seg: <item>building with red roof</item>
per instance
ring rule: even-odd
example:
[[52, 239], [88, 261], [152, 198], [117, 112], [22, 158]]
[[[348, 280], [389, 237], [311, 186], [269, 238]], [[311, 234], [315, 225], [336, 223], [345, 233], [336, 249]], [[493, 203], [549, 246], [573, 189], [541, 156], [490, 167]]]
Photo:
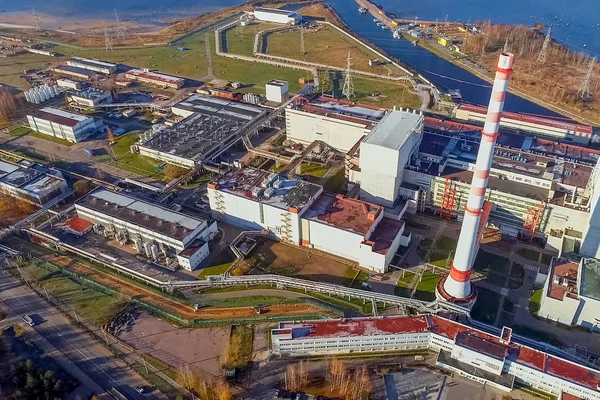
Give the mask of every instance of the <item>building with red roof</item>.
[[[585, 145], [589, 144], [593, 134], [592, 126], [579, 124], [572, 122], [504, 111], [500, 122], [501, 127], [508, 128], [540, 135], [550, 137], [561, 140]], [[484, 122], [487, 112], [487, 107], [476, 106], [467, 104], [462, 104], [458, 107], [455, 118], [463, 120], [470, 121]]]
[[272, 349], [275, 354], [282, 356], [298, 356], [412, 350], [430, 351], [439, 354], [436, 363], [438, 367], [455, 372], [476, 381], [508, 392], [512, 390], [515, 382], [567, 399], [600, 399], [600, 372], [575, 362], [536, 349], [520, 342], [510, 328], [506, 328], [497, 336], [437, 315], [421, 315], [417, 316], [397, 316], [291, 322], [281, 322], [278, 328], [271, 331]]

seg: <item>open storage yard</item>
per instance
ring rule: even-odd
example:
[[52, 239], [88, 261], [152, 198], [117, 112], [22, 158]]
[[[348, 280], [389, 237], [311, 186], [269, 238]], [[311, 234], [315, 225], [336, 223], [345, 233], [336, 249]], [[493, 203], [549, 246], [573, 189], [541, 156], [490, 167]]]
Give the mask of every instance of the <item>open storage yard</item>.
[[[335, 260], [323, 257], [315, 253], [297, 247], [275, 242], [269, 241], [254, 249], [253, 258], [260, 263], [259, 268], [266, 273], [273, 273], [281, 275], [290, 276], [314, 281], [325, 282], [349, 286], [356, 272], [349, 265], [350, 261], [346, 264]], [[348, 273], [348, 270], [355, 272], [354, 274]]]

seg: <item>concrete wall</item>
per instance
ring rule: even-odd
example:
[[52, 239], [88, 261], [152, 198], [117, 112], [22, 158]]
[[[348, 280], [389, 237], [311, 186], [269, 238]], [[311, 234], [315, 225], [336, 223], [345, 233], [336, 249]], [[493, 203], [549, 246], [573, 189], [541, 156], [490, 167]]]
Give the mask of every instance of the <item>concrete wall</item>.
[[204, 259], [208, 256], [209, 252], [209, 247], [207, 241], [203, 246], [198, 249], [195, 253], [188, 258], [177, 255], [178, 262], [181, 267], [191, 271], [197, 268]]
[[366, 129], [364, 124], [353, 123], [334, 118], [312, 114], [299, 110], [295, 110], [291, 108], [286, 108], [286, 132], [287, 138], [293, 141], [305, 144], [309, 144], [316, 140], [322, 141], [340, 151], [345, 153], [349, 151], [361, 138], [369, 133], [371, 129]]
[[499, 360], [486, 355], [480, 352], [474, 351], [458, 345], [455, 345], [451, 353], [451, 357], [466, 363], [477, 366], [480, 369], [500, 376], [504, 365], [504, 360]]
[[345, 258], [355, 261], [359, 261], [360, 257], [360, 246], [365, 237], [361, 234], [348, 231], [320, 222], [309, 220], [310, 238], [310, 243], [317, 249]]

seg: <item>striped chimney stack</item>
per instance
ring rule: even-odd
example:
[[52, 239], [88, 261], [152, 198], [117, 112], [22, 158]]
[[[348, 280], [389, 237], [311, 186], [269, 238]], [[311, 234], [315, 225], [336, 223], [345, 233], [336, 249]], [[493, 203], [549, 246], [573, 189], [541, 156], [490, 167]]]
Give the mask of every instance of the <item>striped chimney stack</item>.
[[485, 123], [483, 130], [475, 168], [458, 243], [450, 273], [438, 286], [437, 294], [439, 299], [458, 303], [473, 304], [476, 298], [476, 294], [471, 287], [470, 278], [472, 267], [477, 251], [477, 237], [494, 151], [496, 140], [498, 136], [500, 121], [508, 86], [508, 80], [512, 70], [514, 55], [510, 53], [502, 53], [499, 59]]

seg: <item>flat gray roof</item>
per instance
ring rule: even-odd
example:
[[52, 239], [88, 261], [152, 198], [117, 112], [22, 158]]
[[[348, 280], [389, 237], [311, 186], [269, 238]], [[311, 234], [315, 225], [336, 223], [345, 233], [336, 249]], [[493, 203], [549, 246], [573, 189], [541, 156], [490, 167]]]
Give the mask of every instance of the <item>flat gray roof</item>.
[[7, 163], [3, 161], [0, 161], [0, 182], [16, 188], [20, 188], [36, 193], [43, 189], [48, 188], [62, 180], [60, 178], [39, 170], [32, 168], [27, 168], [17, 165]]
[[102, 188], [98, 188], [76, 203], [76, 205], [91, 209], [100, 213], [161, 233], [179, 240], [183, 240], [186, 237], [193, 231], [202, 225], [206, 220], [202, 218], [191, 217], [145, 201], [120, 193], [109, 191]]
[[411, 133], [415, 131], [424, 119], [422, 115], [403, 111], [392, 111], [384, 116], [377, 125], [366, 138], [363, 142], [369, 144], [376, 145], [395, 150], [399, 150], [409, 137]]
[[256, 9], [255, 7], [255, 12], [257, 11], [261, 12], [277, 14], [290, 16], [295, 14], [295, 12], [287, 10], [281, 9], [269, 8], [261, 7], [257, 7]]
[[584, 259], [583, 263], [580, 294], [583, 296], [592, 298], [600, 301], [600, 260], [592, 259]]
[[187, 118], [171, 127], [163, 129], [141, 144], [140, 147], [150, 149], [182, 158], [197, 161], [202, 160], [205, 154], [217, 146], [231, 139], [245, 127], [263, 115], [265, 111], [261, 108], [246, 104], [225, 99], [207, 96], [198, 96], [194, 95], [173, 107], [173, 110], [184, 110], [190, 114]]

